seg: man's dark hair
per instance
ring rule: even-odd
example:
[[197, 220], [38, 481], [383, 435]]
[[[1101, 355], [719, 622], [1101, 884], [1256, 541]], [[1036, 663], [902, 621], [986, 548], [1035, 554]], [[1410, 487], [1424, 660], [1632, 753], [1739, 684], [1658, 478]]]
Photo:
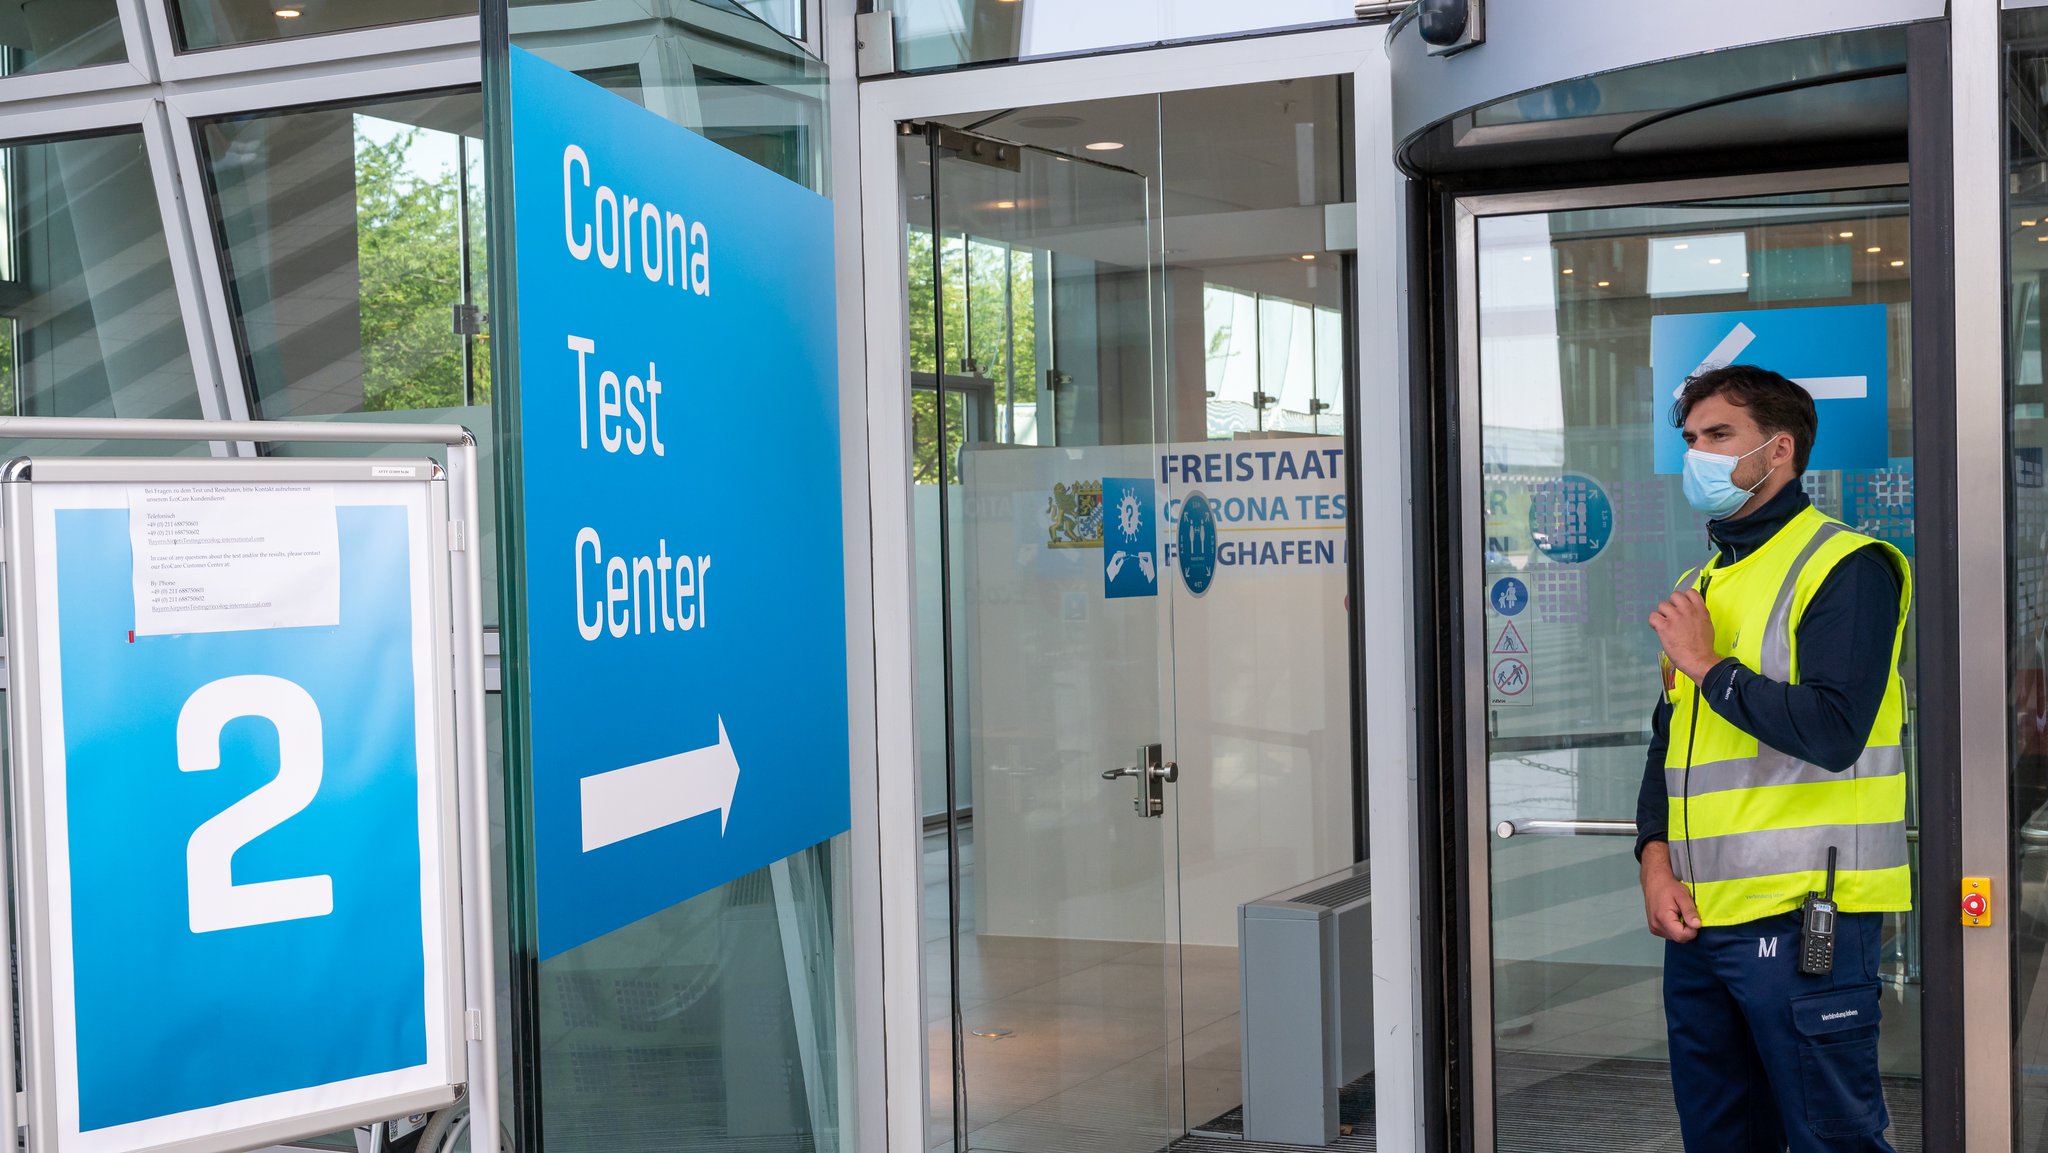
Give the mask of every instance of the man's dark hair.
[[1758, 366], [1737, 364], [1712, 369], [1688, 378], [1670, 413], [1673, 426], [1682, 428], [1692, 408], [1704, 399], [1718, 395], [1734, 405], [1748, 409], [1759, 428], [1768, 435], [1788, 434], [1794, 439], [1794, 475], [1804, 474], [1817, 432], [1817, 414], [1811, 395], [1801, 386], [1778, 373]]

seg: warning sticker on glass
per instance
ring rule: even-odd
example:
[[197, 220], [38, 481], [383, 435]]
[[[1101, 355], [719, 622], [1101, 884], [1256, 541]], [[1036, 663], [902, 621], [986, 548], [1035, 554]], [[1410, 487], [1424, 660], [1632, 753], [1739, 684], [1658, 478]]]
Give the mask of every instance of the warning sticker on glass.
[[340, 573], [336, 502], [330, 485], [281, 483], [134, 484], [129, 492], [136, 636], [339, 625]]

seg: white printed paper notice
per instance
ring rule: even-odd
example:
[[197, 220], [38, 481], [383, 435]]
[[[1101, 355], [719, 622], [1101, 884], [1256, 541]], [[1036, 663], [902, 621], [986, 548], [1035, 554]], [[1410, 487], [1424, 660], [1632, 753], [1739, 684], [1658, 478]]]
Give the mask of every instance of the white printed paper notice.
[[136, 636], [339, 625], [340, 573], [336, 502], [329, 484], [259, 483], [142, 484], [130, 486], [129, 498]]

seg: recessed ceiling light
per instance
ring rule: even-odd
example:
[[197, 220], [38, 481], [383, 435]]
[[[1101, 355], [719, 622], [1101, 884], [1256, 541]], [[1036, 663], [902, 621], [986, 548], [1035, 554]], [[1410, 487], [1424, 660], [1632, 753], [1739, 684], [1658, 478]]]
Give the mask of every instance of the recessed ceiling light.
[[1016, 202], [1012, 200], [998, 200], [993, 203], [993, 207], [999, 209], [1014, 209], [1016, 206]]
[[1086, 150], [1102, 152], [1121, 150], [1125, 147], [1124, 143], [1112, 141], [1099, 141], [1084, 145]]
[[1568, 267], [1561, 270], [1561, 275], [1572, 275], [1575, 270]]
[[1524, 262], [1533, 262], [1533, 256], [1529, 255], [1525, 255], [1520, 259]]
[[2021, 227], [2033, 227], [2037, 224], [2037, 220], [2021, 220]]
[[1597, 286], [1604, 288], [1610, 286], [1611, 282], [1606, 280], [1597, 281]]
[[1682, 251], [1690, 248], [1689, 243], [1677, 243], [1673, 245], [1674, 250]]
[[1314, 262], [1317, 258], [1316, 254], [1310, 253], [1305, 253], [1300, 255], [1300, 260], [1308, 262]]
[[302, 15], [302, 9], [295, 7], [280, 7], [274, 10], [275, 16], [282, 19], [296, 19]]
[[1711, 265], [1719, 265], [1723, 262], [1722, 258], [1710, 258], [1707, 262]]
[[1903, 267], [1907, 263], [1903, 260], [1894, 260], [1890, 262], [1890, 267]]
[[1745, 271], [1741, 273], [1741, 278], [1750, 278], [1751, 272]]
[[1865, 249], [1868, 254], [1876, 254], [1881, 252], [1882, 250], [1881, 246], [1871, 246]]
[[1838, 237], [1844, 239], [1854, 238], [1855, 234], [1853, 231], [1845, 230], [1838, 233]]

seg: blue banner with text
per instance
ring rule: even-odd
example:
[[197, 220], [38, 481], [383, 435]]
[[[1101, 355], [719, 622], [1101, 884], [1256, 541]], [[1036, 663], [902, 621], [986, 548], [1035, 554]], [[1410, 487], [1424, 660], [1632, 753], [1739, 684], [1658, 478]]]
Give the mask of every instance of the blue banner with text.
[[525, 646], [540, 956], [549, 958], [830, 838], [850, 827], [847, 673], [832, 230], [829, 201], [616, 95], [517, 48], [511, 59], [519, 367], [516, 405], [523, 486]]

